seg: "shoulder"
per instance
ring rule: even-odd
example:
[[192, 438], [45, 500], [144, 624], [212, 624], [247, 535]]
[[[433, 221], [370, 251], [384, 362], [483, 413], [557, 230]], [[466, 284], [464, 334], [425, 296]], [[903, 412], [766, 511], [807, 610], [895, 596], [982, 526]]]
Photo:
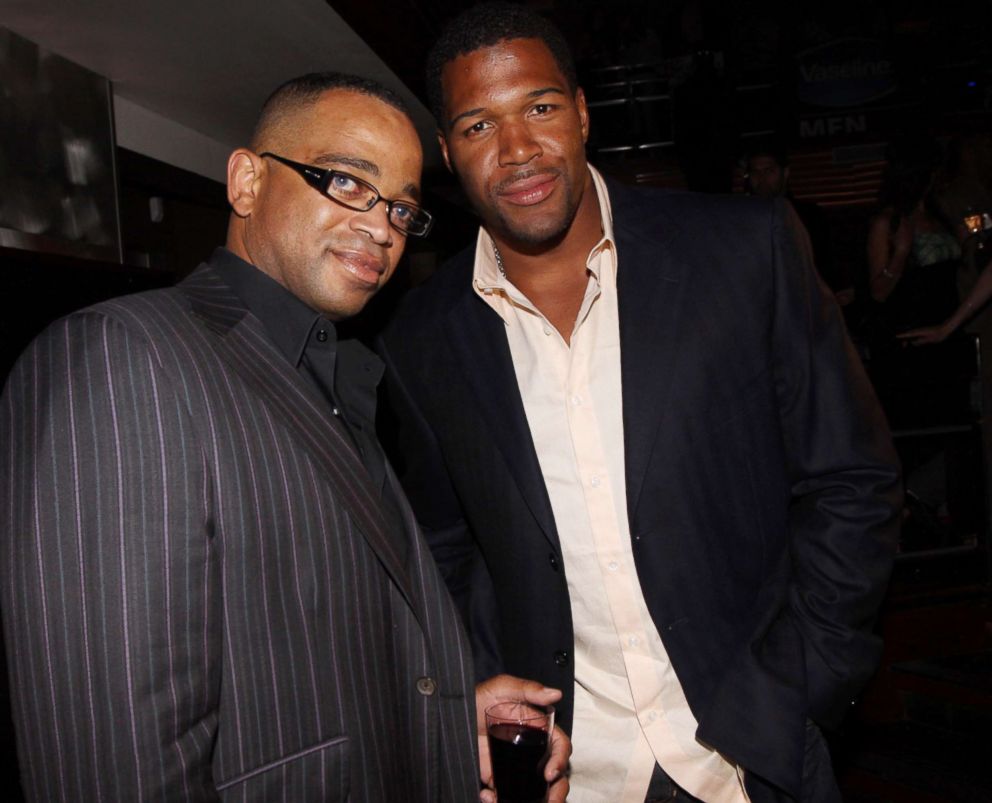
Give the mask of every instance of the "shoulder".
[[145, 309], [151, 299], [170, 295], [168, 290], [155, 290], [108, 300], [73, 312], [51, 323], [27, 345], [13, 366], [7, 379], [5, 397], [43, 401], [62, 400], [67, 405], [69, 398], [99, 398], [109, 393], [117, 378], [136, 376], [161, 363], [159, 344], [164, 338], [157, 338], [147, 330]]
[[422, 331], [424, 327], [440, 321], [456, 305], [461, 303], [473, 294], [472, 281], [475, 252], [475, 242], [441, 265], [429, 279], [407, 292], [383, 335], [383, 339], [391, 343], [414, 329]]
[[217, 311], [212, 317], [224, 317], [222, 313], [237, 304], [232, 292], [210, 265], [205, 263], [199, 266], [188, 276], [173, 286], [112, 298], [70, 314], [69, 320], [83, 316], [100, 317], [110, 320], [135, 333], [143, 333], [151, 337], [165, 336], [181, 339], [190, 327], [196, 325], [204, 310]]
[[174, 351], [177, 343], [186, 339], [194, 320], [189, 299], [182, 287], [197, 276], [197, 271], [179, 285], [111, 298], [72, 312], [48, 325], [28, 346], [26, 353], [62, 355], [73, 365], [83, 365], [95, 351], [101, 353], [108, 364], [125, 363], [140, 353], [150, 354], [159, 363], [165, 351]]
[[634, 253], [666, 255], [688, 265], [692, 274], [709, 275], [728, 267], [739, 273], [745, 264], [767, 265], [779, 243], [785, 240], [795, 240], [801, 225], [792, 207], [783, 199], [767, 200], [741, 195], [720, 195], [671, 190], [628, 187], [610, 183], [610, 193], [614, 230], [622, 260], [624, 252], [634, 246]]
[[786, 214], [783, 203], [764, 200], [742, 195], [719, 195], [667, 189], [633, 186], [607, 181], [615, 228], [628, 231], [668, 231], [685, 236], [696, 242], [711, 240], [721, 232], [754, 232], [762, 227], [766, 232], [775, 217]]
[[39, 337], [50, 337], [54, 332], [71, 331], [81, 328], [89, 328], [102, 324], [110, 328], [117, 328], [137, 334], [149, 327], [160, 313], [168, 314], [182, 306], [181, 296], [174, 287], [150, 290], [128, 295], [111, 298], [72, 312], [51, 324]]

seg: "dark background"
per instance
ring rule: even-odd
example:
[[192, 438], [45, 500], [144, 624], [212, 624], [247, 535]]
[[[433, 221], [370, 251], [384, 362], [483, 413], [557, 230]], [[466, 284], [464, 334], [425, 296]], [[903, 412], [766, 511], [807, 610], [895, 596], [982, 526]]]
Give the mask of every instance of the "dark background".
[[[795, 196], [820, 204], [832, 221], [837, 258], [846, 261], [864, 298], [866, 267], [863, 254], [868, 216], [876, 209], [887, 144], [911, 133], [946, 142], [956, 136], [992, 130], [992, 10], [989, 3], [883, 2], [739, 2], [732, 7], [705, 0], [674, 2], [547, 2], [526, 3], [560, 24], [574, 47], [592, 115], [591, 160], [606, 172], [628, 182], [712, 192], [741, 192], [741, 158], [758, 139], [774, 138], [789, 150]], [[947, 522], [921, 522], [907, 510], [908, 529], [919, 541], [905, 544], [879, 627], [888, 638], [883, 667], [834, 743], [837, 766], [849, 801], [992, 800], [986, 762], [992, 703], [986, 443], [981, 397], [989, 395], [978, 364], [971, 366], [972, 397], [953, 422], [933, 422], [897, 437], [905, 461], [921, 461], [937, 449], [957, 454], [956, 482], [970, 500], [969, 531], [949, 533]], [[106, 297], [166, 285], [184, 276], [226, 236], [227, 206], [223, 185], [118, 147], [117, 160], [123, 265], [0, 248], [0, 377], [31, 338], [54, 318]], [[468, 4], [451, 0], [394, 0], [385, 6], [365, 0], [340, 0], [330, 4], [421, 98], [425, 52], [446, 19]], [[428, 242], [412, 242], [395, 280], [351, 328], [366, 337], [380, 326], [405, 288], [421, 280], [473, 237], [475, 225], [452, 178], [439, 168], [425, 175], [425, 203], [439, 221]], [[859, 64], [882, 74], [875, 87], [808, 80], [823, 65]], [[0, 729], [6, 799], [17, 799], [14, 746], [8, 727]], [[149, 212], [153, 203], [164, 212], [156, 223]]]

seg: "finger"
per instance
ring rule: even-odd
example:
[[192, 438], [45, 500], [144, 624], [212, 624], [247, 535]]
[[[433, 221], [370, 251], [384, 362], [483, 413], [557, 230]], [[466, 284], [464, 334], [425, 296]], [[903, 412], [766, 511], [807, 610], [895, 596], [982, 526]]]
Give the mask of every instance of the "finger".
[[496, 803], [496, 798], [495, 794], [492, 790], [488, 789], [484, 789], [480, 791], [479, 797], [480, 803]]
[[522, 699], [533, 704], [546, 705], [556, 702], [561, 699], [562, 693], [560, 690], [544, 686], [536, 681], [525, 680], [521, 681], [520, 692]]
[[546, 765], [544, 773], [546, 780], [553, 781], [565, 772], [571, 752], [571, 742], [560, 728], [556, 727], [553, 732], [551, 743], [551, 754]]
[[477, 686], [477, 702], [480, 707], [480, 716], [482, 710], [490, 704], [506, 700], [525, 700], [534, 704], [543, 705], [551, 704], [561, 698], [561, 690], [549, 688], [536, 681], [519, 678], [508, 675], [499, 675], [485, 681]]
[[489, 752], [488, 738], [484, 737], [479, 740], [480, 754], [480, 778], [483, 784], [487, 786], [492, 786], [493, 777], [491, 759]]
[[550, 786], [547, 803], [563, 803], [566, 799], [569, 789], [569, 784], [568, 779], [563, 777]]

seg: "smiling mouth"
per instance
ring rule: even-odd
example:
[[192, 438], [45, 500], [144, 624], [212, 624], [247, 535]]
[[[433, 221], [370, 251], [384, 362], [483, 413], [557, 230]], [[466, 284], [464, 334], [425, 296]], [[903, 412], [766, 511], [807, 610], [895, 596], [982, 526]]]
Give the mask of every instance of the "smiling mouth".
[[553, 172], [543, 172], [524, 176], [499, 184], [495, 190], [498, 197], [514, 205], [521, 206], [531, 206], [542, 202], [552, 194], [557, 186], [558, 174]]
[[341, 265], [358, 280], [366, 284], [377, 286], [384, 272], [386, 267], [383, 261], [365, 252], [355, 251], [333, 251], [334, 256]]

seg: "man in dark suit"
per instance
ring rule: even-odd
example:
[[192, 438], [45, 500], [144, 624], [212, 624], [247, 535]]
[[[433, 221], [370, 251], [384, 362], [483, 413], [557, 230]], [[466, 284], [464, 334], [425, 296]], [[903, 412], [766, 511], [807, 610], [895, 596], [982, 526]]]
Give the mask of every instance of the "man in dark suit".
[[[355, 314], [391, 276], [408, 237], [426, 234], [431, 218], [418, 205], [422, 153], [404, 104], [392, 92], [363, 79], [331, 73], [302, 76], [278, 88], [264, 107], [250, 148], [237, 148], [228, 161], [228, 194], [232, 209], [227, 243], [180, 286], [107, 302], [55, 323], [29, 348], [12, 373], [0, 406], [3, 466], [2, 618], [24, 791], [29, 800], [478, 801], [478, 705], [521, 696], [546, 704], [558, 696], [554, 691], [503, 676], [473, 689], [470, 654], [455, 610], [371, 428], [381, 363], [357, 343], [337, 342], [334, 322]], [[564, 767], [565, 742], [558, 742], [548, 775]], [[552, 798], [563, 801], [567, 784], [560, 783]]]
[[381, 341], [403, 484], [471, 632], [478, 668], [531, 676], [566, 690], [558, 721], [573, 735], [572, 802], [689, 798], [708, 801], [835, 800], [839, 797], [819, 726], [835, 726], [875, 666], [881, 645], [870, 629], [890, 571], [900, 499], [898, 469], [883, 418], [848, 341], [836, 308], [818, 282], [796, 218], [783, 203], [629, 189], [606, 181], [585, 162], [588, 113], [562, 36], [540, 17], [513, 5], [483, 4], [456, 19], [433, 48], [427, 76], [444, 156], [483, 223], [476, 243], [408, 297]]

